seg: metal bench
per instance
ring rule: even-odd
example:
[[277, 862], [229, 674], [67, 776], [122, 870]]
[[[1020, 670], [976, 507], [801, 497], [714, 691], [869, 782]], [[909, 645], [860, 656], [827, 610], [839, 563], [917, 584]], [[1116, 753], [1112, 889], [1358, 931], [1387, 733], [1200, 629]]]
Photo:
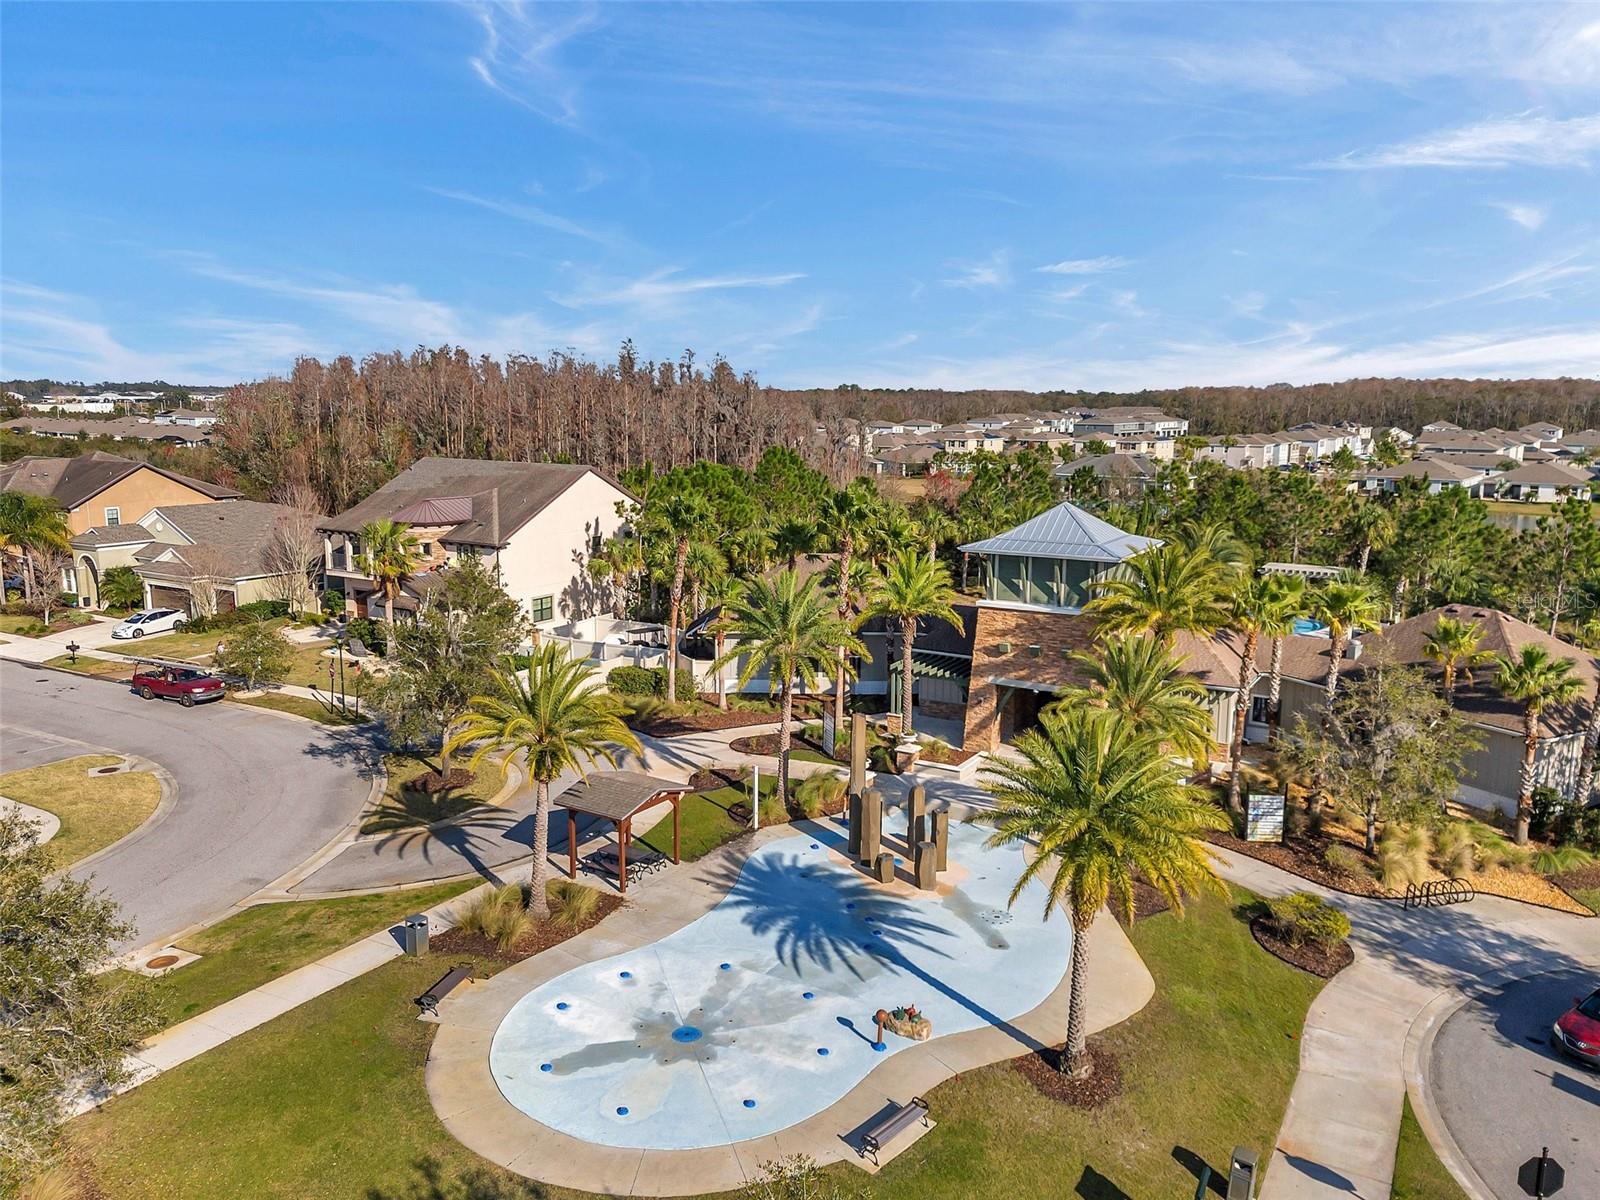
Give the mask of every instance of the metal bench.
[[878, 1154], [883, 1144], [919, 1121], [927, 1126], [929, 1107], [927, 1101], [920, 1097], [913, 1097], [909, 1103], [899, 1106], [866, 1130], [861, 1137], [860, 1155], [871, 1154], [874, 1164], [878, 1165]]
[[457, 987], [473, 977], [473, 969], [468, 965], [461, 965], [450, 969], [414, 1001], [425, 1014], [437, 1016], [437, 1006], [445, 997]]

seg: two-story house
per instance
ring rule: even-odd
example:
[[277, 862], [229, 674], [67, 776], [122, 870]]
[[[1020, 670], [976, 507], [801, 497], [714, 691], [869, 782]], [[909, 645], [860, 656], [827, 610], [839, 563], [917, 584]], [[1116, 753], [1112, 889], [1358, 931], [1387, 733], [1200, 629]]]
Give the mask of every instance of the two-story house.
[[561, 621], [578, 621], [608, 611], [612, 603], [611, 584], [590, 574], [589, 561], [625, 523], [621, 508], [636, 503], [633, 497], [617, 483], [588, 466], [442, 458], [422, 458], [355, 506], [323, 522], [325, 573], [330, 587], [344, 592], [347, 614], [380, 617], [385, 612], [384, 596], [364, 565], [361, 531], [370, 523], [384, 518], [405, 525], [418, 546], [417, 568], [403, 584], [394, 605], [397, 615], [415, 611], [423, 597], [453, 562], [468, 554], [484, 558], [496, 573], [505, 591], [524, 606], [531, 620], [547, 628]]

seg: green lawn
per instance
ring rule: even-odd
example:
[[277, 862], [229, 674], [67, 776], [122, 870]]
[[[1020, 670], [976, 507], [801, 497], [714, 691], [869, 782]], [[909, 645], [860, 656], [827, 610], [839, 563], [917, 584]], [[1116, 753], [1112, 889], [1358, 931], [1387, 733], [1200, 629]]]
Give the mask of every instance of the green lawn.
[[[136, 653], [195, 662], [209, 668], [212, 664], [217, 644], [226, 641], [229, 631], [225, 628], [202, 632], [181, 632], [139, 639]], [[292, 663], [283, 683], [327, 690], [329, 683], [327, 667], [330, 660], [322, 656], [322, 651], [334, 643], [325, 639], [311, 643], [292, 642]], [[287, 618], [274, 618], [267, 622], [270, 627], [283, 630], [293, 625]], [[347, 687], [350, 687], [350, 664], [346, 663]]]
[[61, 820], [60, 830], [46, 846], [58, 868], [70, 865], [110, 845], [136, 829], [152, 815], [161, 800], [161, 785], [155, 776], [146, 771], [130, 771], [104, 776], [89, 776], [88, 771], [121, 763], [119, 756], [90, 756], [78, 757], [0, 775], [0, 794], [20, 803], [51, 812]]
[[124, 679], [131, 678], [134, 668], [131, 663], [79, 653], [75, 661], [68, 655], [59, 656], [46, 661], [45, 666], [92, 675]]
[[[1166, 913], [1136, 924], [1131, 936], [1157, 979], [1158, 995], [1146, 1009], [1107, 1036], [1124, 1070], [1124, 1094], [1099, 1111], [1083, 1112], [1045, 1100], [1005, 1062], [942, 1084], [929, 1095], [940, 1128], [888, 1165], [871, 1192], [884, 1200], [992, 1197], [1188, 1198], [1195, 1188], [1190, 1155], [1223, 1169], [1234, 1144], [1270, 1149], [1297, 1066], [1303, 1015], [1322, 983], [1261, 952], [1230, 904], [1215, 900], [1194, 904], [1185, 920]], [[199, 1200], [219, 1195], [307, 1200], [542, 1197], [570, 1200], [574, 1193], [532, 1185], [488, 1166], [451, 1139], [430, 1110], [422, 1080], [432, 1027], [416, 1021], [410, 1000], [442, 970], [441, 961], [399, 959], [176, 1069], [71, 1124], [69, 1131], [104, 1193], [132, 1200]], [[856, 1187], [867, 1182], [853, 1167], [840, 1164], [827, 1172]]]
[[1391, 1196], [1391, 1200], [1467, 1200], [1467, 1195], [1440, 1161], [1417, 1121], [1408, 1097], [1405, 1097]]
[[78, 609], [58, 610], [59, 615], [54, 615], [48, 627], [43, 626], [38, 617], [30, 614], [0, 614], [0, 633], [12, 634], [22, 636], [42, 636], [48, 632], [57, 632], [93, 623], [94, 618]]
[[[728, 811], [735, 805], [748, 805], [748, 787], [726, 787], [686, 795], [681, 802], [681, 859], [686, 862], [698, 860], [718, 847], [748, 831], [748, 817], [745, 823], [736, 822]], [[635, 842], [663, 854], [671, 855], [672, 827], [670, 814], [647, 833], [636, 837]], [[763, 824], [780, 823], [787, 818], [778, 810], [775, 794], [776, 779], [764, 771], [761, 782]]]
[[[362, 818], [361, 833], [379, 833], [426, 827], [434, 822], [462, 815], [487, 804], [501, 789], [505, 782], [498, 763], [486, 759], [477, 767], [473, 781], [463, 788], [432, 794], [406, 788], [406, 783], [434, 769], [437, 759], [393, 752], [383, 757], [387, 780], [385, 792], [377, 807]], [[465, 760], [457, 758], [454, 766], [464, 768]]]
[[226, 702], [243, 704], [272, 709], [304, 717], [324, 724], [337, 725], [361, 724], [369, 719], [356, 711], [347, 715], [316, 700], [306, 697], [268, 692], [254, 696], [244, 697], [231, 695], [226, 698]]
[[476, 886], [480, 881], [470, 879], [403, 891], [328, 900], [283, 902], [253, 906], [177, 942], [180, 947], [203, 957], [158, 980], [123, 972], [125, 981], [135, 981], [155, 992], [163, 1028], [184, 1020], [393, 924], [410, 913], [422, 911]]

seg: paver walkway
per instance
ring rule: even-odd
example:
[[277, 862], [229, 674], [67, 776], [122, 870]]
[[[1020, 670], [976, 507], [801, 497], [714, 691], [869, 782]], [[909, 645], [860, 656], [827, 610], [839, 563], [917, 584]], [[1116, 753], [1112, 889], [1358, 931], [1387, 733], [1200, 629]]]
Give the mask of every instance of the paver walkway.
[[[1408, 1087], [1425, 1129], [1431, 1108], [1421, 1051], [1434, 1021], [1452, 1010], [1468, 990], [1495, 988], [1515, 979], [1555, 969], [1600, 967], [1600, 919], [1586, 919], [1484, 895], [1450, 908], [1404, 910], [1399, 903], [1338, 894], [1248, 857], [1218, 850], [1226, 877], [1266, 897], [1310, 890], [1339, 905], [1352, 919], [1355, 962], [1332, 980], [1311, 1006], [1303, 1034], [1300, 1069], [1265, 1177], [1261, 1200], [1382, 1200], [1390, 1195], [1403, 1099]], [[1454, 1169], [1461, 1168], [1436, 1133], [1429, 1137]]]

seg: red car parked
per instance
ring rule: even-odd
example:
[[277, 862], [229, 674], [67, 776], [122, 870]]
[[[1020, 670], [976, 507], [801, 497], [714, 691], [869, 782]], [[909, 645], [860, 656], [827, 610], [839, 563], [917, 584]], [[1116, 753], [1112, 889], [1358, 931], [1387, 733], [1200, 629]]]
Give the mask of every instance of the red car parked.
[[1600, 1067], [1600, 989], [1596, 989], [1585, 998], [1574, 998], [1574, 1006], [1554, 1024], [1553, 1038], [1555, 1045], [1571, 1056], [1591, 1067]]
[[192, 707], [198, 702], [222, 699], [225, 692], [225, 684], [221, 679], [198, 668], [182, 664], [146, 663], [140, 666], [132, 678], [132, 687], [143, 699], [175, 698], [185, 707]]

